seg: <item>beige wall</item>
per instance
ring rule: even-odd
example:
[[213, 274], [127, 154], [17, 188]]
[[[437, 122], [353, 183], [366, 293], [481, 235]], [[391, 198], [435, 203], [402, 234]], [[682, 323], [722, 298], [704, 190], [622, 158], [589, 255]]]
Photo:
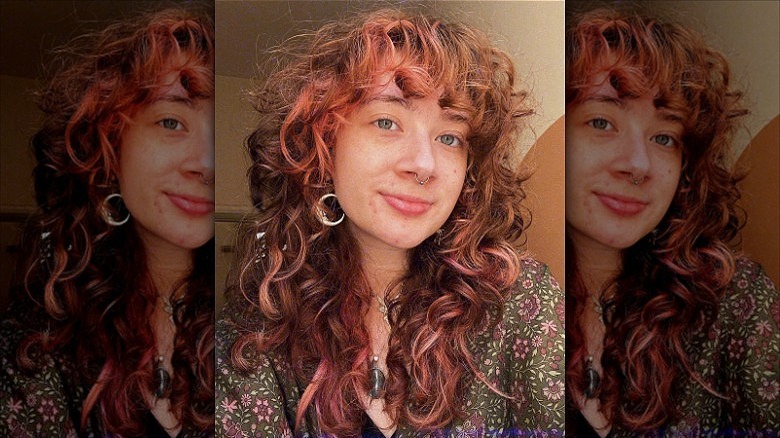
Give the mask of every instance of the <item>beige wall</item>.
[[2, 101], [2, 111], [0, 111], [0, 175], [2, 175], [2, 184], [0, 184], [0, 213], [29, 213], [35, 208], [33, 188], [31, 178], [31, 174], [33, 166], [33, 157], [28, 145], [30, 138], [37, 128], [40, 122], [40, 113], [32, 99], [32, 93], [38, 85], [34, 79], [2, 75], [0, 79], [0, 89]]
[[30, 138], [37, 128], [41, 114], [31, 99], [32, 93], [38, 83], [32, 79], [13, 76], [0, 75], [0, 96], [2, 109], [0, 113], [0, 266], [0, 315], [7, 306], [9, 288], [15, 259], [19, 252], [17, 241], [20, 230], [20, 224], [24, 217], [35, 209], [34, 192], [31, 177], [33, 165], [33, 157], [28, 145]]

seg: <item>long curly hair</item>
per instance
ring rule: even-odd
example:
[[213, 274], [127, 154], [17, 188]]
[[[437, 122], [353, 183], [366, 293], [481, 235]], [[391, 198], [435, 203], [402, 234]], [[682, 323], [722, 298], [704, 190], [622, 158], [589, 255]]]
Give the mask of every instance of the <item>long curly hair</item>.
[[367, 101], [376, 79], [390, 73], [406, 97], [423, 97], [443, 88], [442, 103], [468, 112], [470, 129], [467, 172], [461, 194], [439, 237], [434, 234], [410, 252], [409, 271], [399, 282], [403, 291], [389, 305], [391, 331], [387, 364], [386, 406], [397, 422], [432, 431], [463, 415], [462, 393], [475, 377], [500, 393], [477, 371], [469, 344], [474, 335], [501, 320], [503, 302], [520, 271], [519, 249], [529, 217], [523, 208], [522, 172], [514, 156], [522, 118], [532, 112], [526, 106], [524, 93], [516, 92], [514, 68], [508, 56], [490, 43], [486, 36], [471, 27], [392, 10], [382, 10], [324, 26], [305, 41], [289, 41], [284, 50], [290, 59], [252, 94], [260, 119], [259, 127], [245, 141], [253, 162], [248, 172], [253, 203], [259, 213], [240, 236], [246, 236], [237, 275], [227, 298], [249, 308], [251, 324], [244, 324], [244, 334], [232, 345], [232, 364], [239, 370], [251, 369], [247, 348], [282, 357], [301, 381], [310, 381], [297, 411], [296, 428], [300, 425], [307, 410], [313, 407], [322, 431], [338, 435], [357, 435], [364, 420], [359, 394], [369, 393], [367, 366], [371, 351], [364, 319], [373, 297], [361, 265], [357, 243], [347, 227], [326, 227], [314, 217], [318, 198], [332, 191], [333, 161], [330, 148], [346, 115]]
[[[136, 111], [160, 95], [165, 74], [177, 71], [191, 99], [206, 99], [214, 96], [214, 24], [208, 10], [195, 7], [188, 9], [167, 9], [112, 24], [101, 32], [79, 37], [56, 52], [55, 72], [37, 97], [44, 116], [43, 126], [30, 141], [37, 161], [33, 176], [39, 213], [29, 221], [23, 246], [30, 249], [20, 267], [20, 282], [42, 322], [20, 344], [17, 361], [25, 369], [34, 369], [42, 364], [42, 354], [57, 353], [71, 357], [75, 366], [72, 376], [77, 385], [85, 389], [86, 397], [81, 407], [81, 428], [87, 427], [92, 412], [109, 433], [136, 437], [145, 433], [146, 395], [152, 387], [156, 340], [149, 323], [159, 296], [149, 276], [144, 248], [133, 226], [111, 227], [100, 217], [101, 206], [107, 195], [115, 191], [121, 135]], [[176, 332], [172, 365], [175, 373], [170, 400], [172, 410], [185, 428], [213, 429], [214, 273], [213, 239], [193, 252], [193, 271], [179, 286], [185, 292], [173, 303]]]
[[[612, 297], [602, 297], [606, 328], [602, 361], [604, 371], [599, 396], [602, 411], [613, 424], [637, 431], [654, 430], [678, 416], [674, 387], [693, 379], [715, 394], [714, 388], [692, 370], [686, 347], [695, 332], [709, 326], [716, 316], [719, 303], [734, 273], [734, 256], [729, 244], [737, 235], [744, 221], [744, 214], [735, 205], [740, 196], [736, 183], [740, 178], [730, 165], [730, 142], [738, 125], [738, 118], [747, 112], [741, 105], [741, 93], [732, 89], [728, 64], [722, 55], [705, 44], [700, 35], [678, 24], [661, 22], [632, 12], [600, 9], [580, 15], [566, 30], [566, 106], [571, 109], [587, 98], [587, 91], [606, 75], [622, 98], [638, 97], [656, 89], [655, 104], [684, 114], [683, 156], [681, 178], [669, 210], [653, 232], [623, 252], [621, 272], [611, 284], [619, 291]], [[575, 258], [571, 242], [567, 240], [567, 387], [584, 393], [584, 369], [588, 353], [580, 323], [588, 298]]]

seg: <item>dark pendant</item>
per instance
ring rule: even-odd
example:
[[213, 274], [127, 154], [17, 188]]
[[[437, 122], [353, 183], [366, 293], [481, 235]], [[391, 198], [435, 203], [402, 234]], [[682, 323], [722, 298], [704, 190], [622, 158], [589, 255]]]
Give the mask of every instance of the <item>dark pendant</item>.
[[171, 390], [171, 379], [170, 375], [163, 365], [163, 358], [161, 355], [156, 361], [153, 373], [154, 385], [154, 393], [156, 398], [168, 398]]
[[589, 356], [586, 363], [585, 368], [585, 395], [589, 400], [595, 397], [599, 389], [600, 383], [600, 376], [597, 371], [592, 367], [593, 360], [592, 356]]
[[369, 375], [371, 382], [371, 386], [369, 394], [372, 399], [376, 399], [380, 398], [384, 396], [385, 388], [385, 377], [378, 364], [378, 356], [373, 356], [371, 360], [370, 365]]

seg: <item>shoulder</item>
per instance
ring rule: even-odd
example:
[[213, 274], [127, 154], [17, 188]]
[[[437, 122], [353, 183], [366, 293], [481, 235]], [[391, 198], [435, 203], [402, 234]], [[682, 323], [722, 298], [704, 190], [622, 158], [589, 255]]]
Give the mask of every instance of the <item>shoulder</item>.
[[719, 319], [724, 323], [732, 322], [741, 326], [750, 321], [759, 322], [757, 318], [772, 322], [777, 326], [780, 322], [780, 308], [778, 304], [779, 295], [778, 290], [761, 266], [752, 260], [743, 257], [735, 260], [735, 273], [730, 284], [725, 293], [721, 302], [719, 312]]
[[233, 436], [237, 434], [245, 434], [258, 433], [262, 436], [291, 436], [288, 407], [290, 403], [296, 405], [300, 395], [291, 370], [272, 355], [258, 353], [251, 344], [241, 352], [241, 357], [246, 360], [247, 367], [240, 369], [234, 365], [232, 358], [235, 343], [245, 332], [231, 321], [223, 319], [216, 323], [216, 364], [215, 395], [217, 435]]
[[530, 258], [522, 260], [522, 271], [506, 304], [503, 320], [499, 326], [504, 330], [504, 348], [511, 381], [510, 394], [514, 397], [513, 410], [513, 423], [518, 430], [533, 431], [543, 434], [562, 430], [564, 423], [564, 314], [565, 310], [564, 293], [546, 265]]
[[67, 368], [73, 369], [73, 364], [60, 358], [56, 358], [48, 354], [32, 353], [31, 358], [36, 362], [34, 367], [29, 370], [21, 368], [17, 359], [19, 346], [25, 337], [31, 334], [27, 324], [23, 323], [21, 318], [9, 317], [13, 314], [9, 311], [8, 318], [0, 322], [0, 410], [3, 414], [1, 429], [6, 429], [20, 436], [75, 436], [74, 424], [77, 419], [70, 417], [71, 406], [80, 409], [82, 400], [71, 400], [68, 395], [72, 391], [67, 391], [64, 374]]
[[734, 277], [720, 304], [715, 329], [719, 346], [718, 354], [722, 359], [721, 377], [726, 381], [725, 390], [729, 400], [727, 404], [734, 427], [740, 430], [776, 430], [780, 425], [780, 417], [777, 410], [768, 408], [777, 399], [778, 387], [778, 378], [777, 358], [780, 353], [780, 294], [760, 265], [745, 258], [737, 258]]
[[520, 318], [518, 322], [530, 323], [541, 316], [548, 315], [548, 319], [552, 318], [559, 321], [563, 321], [564, 309], [564, 294], [556, 280], [552, 275], [548, 266], [531, 258], [523, 258], [521, 268], [521, 273], [514, 285], [505, 305], [505, 311], [510, 318], [514, 315]]

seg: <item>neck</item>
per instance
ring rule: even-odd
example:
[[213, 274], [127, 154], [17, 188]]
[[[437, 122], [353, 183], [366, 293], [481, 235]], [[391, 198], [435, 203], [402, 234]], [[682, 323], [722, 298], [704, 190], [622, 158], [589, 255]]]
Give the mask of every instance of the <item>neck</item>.
[[401, 278], [408, 271], [408, 250], [386, 247], [382, 247], [361, 245], [362, 265], [362, 269], [373, 292], [382, 297], [386, 292], [392, 294], [393, 292], [387, 290], [391, 283]]
[[141, 236], [146, 254], [147, 266], [153, 285], [159, 294], [170, 298], [178, 284], [189, 274], [192, 268], [193, 258], [193, 251], [189, 249], [180, 247], [158, 239], [151, 239], [141, 234]]
[[589, 295], [601, 293], [619, 272], [622, 264], [621, 251], [618, 249], [606, 246], [591, 239], [585, 238], [575, 235], [570, 236], [574, 248], [578, 271]]

